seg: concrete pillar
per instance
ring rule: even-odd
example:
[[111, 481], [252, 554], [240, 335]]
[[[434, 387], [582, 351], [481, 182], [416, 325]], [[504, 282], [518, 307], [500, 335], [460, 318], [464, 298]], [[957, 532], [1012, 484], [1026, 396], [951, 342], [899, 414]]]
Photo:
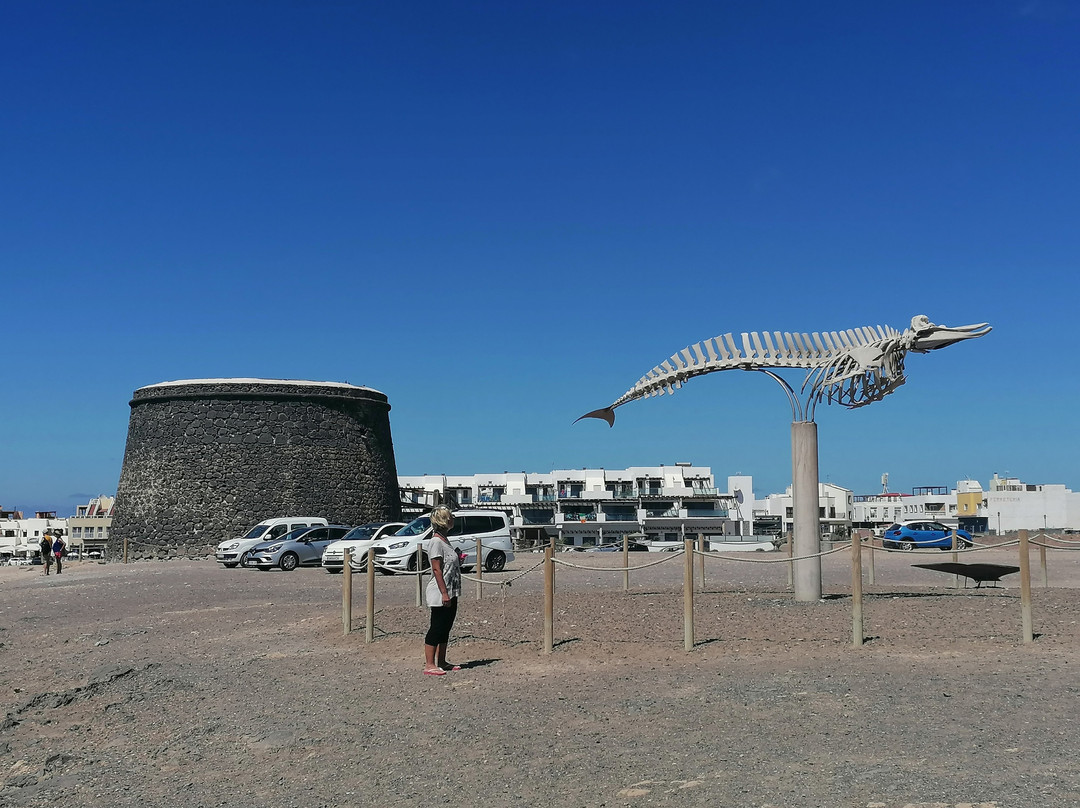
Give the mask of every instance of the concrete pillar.
[[794, 558], [794, 588], [795, 600], [807, 602], [820, 600], [822, 593], [821, 557], [806, 558], [820, 553], [819, 506], [819, 482], [817, 424], [813, 422], [792, 422], [792, 455]]

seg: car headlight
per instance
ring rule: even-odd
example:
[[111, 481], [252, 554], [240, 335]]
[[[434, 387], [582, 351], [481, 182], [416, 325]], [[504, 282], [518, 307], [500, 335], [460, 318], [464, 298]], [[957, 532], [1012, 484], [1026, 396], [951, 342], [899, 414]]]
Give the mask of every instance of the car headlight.
[[229, 544], [220, 546], [220, 549], [225, 550], [231, 550], [235, 549], [239, 546], [239, 542], [233, 542]]
[[270, 546], [261, 552], [274, 553], [281, 549], [283, 545], [282, 543], [278, 543]]
[[409, 542], [407, 541], [403, 541], [395, 543], [389, 545], [387, 549], [399, 549], [408, 546]]

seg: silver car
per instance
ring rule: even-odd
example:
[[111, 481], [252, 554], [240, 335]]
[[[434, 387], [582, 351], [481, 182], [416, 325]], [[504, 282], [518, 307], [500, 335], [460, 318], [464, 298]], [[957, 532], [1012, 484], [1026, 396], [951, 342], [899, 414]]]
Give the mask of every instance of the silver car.
[[284, 571], [290, 571], [299, 566], [320, 566], [325, 548], [332, 542], [339, 540], [351, 529], [346, 526], [331, 525], [306, 528], [300, 528], [274, 540], [258, 544], [250, 550], [250, 554], [243, 563], [245, 567], [261, 569], [265, 571], [277, 567]]

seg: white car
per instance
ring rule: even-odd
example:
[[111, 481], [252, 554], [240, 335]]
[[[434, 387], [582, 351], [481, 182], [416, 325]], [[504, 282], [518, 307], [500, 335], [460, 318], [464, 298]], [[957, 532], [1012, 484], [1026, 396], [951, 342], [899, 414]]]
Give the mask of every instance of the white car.
[[[451, 544], [465, 554], [463, 568], [466, 572], [476, 566], [476, 541], [481, 541], [484, 569], [491, 572], [501, 571], [507, 563], [514, 560], [508, 517], [504, 512], [493, 510], [454, 510], [454, 526], [447, 537]], [[392, 574], [396, 571], [416, 571], [418, 545], [431, 536], [430, 516], [425, 515], [415, 519], [392, 535], [384, 537], [374, 543], [372, 550], [376, 556], [375, 560], [381, 572]], [[421, 562], [427, 568], [427, 560], [425, 556]]]
[[396, 522], [387, 523], [371, 523], [357, 526], [343, 537], [327, 546], [322, 557], [322, 565], [328, 572], [335, 573], [342, 572], [344, 567], [344, 554], [347, 549], [351, 554], [352, 570], [362, 571], [366, 566], [367, 551], [375, 541], [404, 527], [406, 523]]
[[228, 568], [234, 568], [246, 561], [251, 549], [261, 542], [277, 539], [296, 528], [327, 525], [327, 519], [319, 517], [285, 517], [264, 520], [253, 527], [243, 536], [224, 541], [217, 545], [215, 556], [216, 560]]

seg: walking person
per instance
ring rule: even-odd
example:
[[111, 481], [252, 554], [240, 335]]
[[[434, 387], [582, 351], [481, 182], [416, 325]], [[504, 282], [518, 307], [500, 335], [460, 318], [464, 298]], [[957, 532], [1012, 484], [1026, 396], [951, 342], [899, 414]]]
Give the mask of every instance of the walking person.
[[67, 544], [62, 535], [58, 534], [54, 537], [52, 544], [52, 550], [55, 558], [56, 572], [58, 575], [62, 573], [62, 560], [63, 556], [66, 552]]
[[52, 541], [52, 537], [50, 533], [46, 532], [41, 539], [39, 543], [40, 552], [45, 575], [49, 575], [53, 560]]
[[430, 608], [430, 625], [425, 640], [425, 660], [423, 674], [441, 676], [452, 670], [460, 670], [460, 666], [447, 663], [446, 656], [448, 640], [456, 615], [461, 586], [461, 561], [457, 551], [446, 538], [454, 523], [454, 516], [448, 507], [441, 505], [435, 508], [430, 516], [433, 529], [431, 538], [424, 543], [424, 550], [431, 565], [431, 578], [425, 590], [425, 602]]

